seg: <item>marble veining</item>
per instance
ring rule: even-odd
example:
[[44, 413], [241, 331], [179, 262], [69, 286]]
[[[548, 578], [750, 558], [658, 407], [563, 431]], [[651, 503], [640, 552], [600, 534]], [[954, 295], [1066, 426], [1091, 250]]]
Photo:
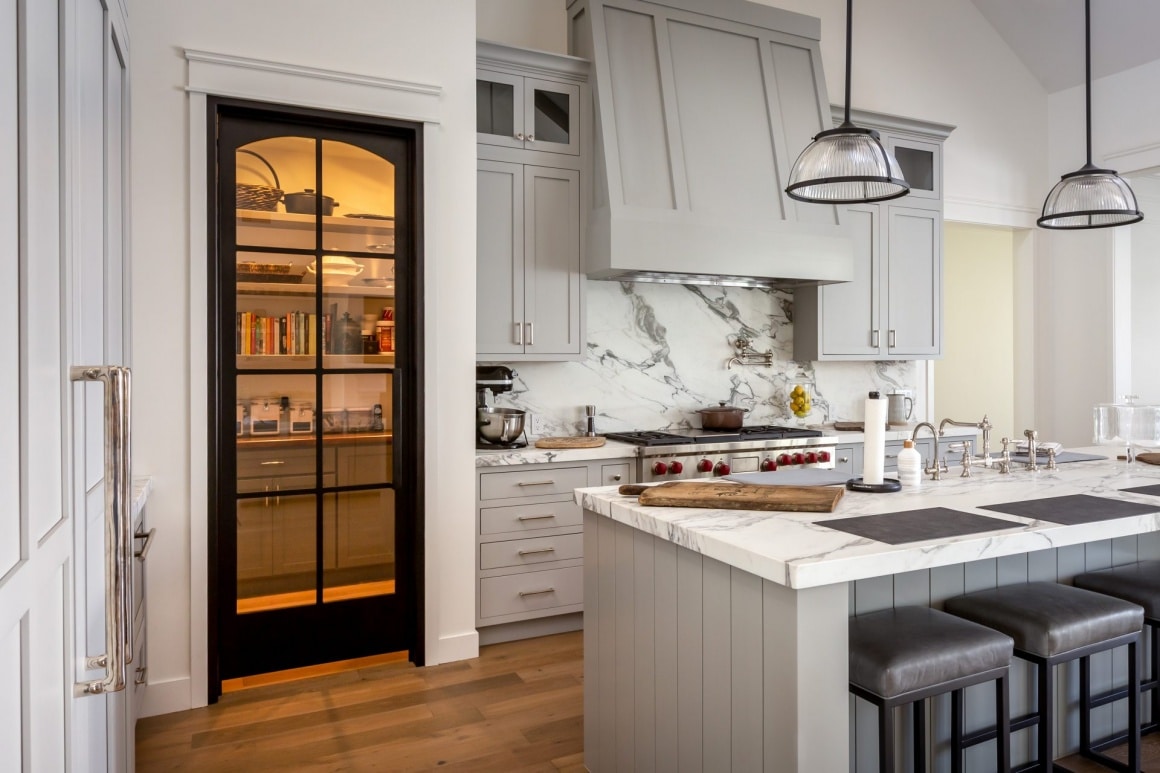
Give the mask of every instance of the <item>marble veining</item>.
[[[587, 281], [587, 357], [578, 362], [514, 363], [518, 374], [513, 391], [497, 397], [497, 404], [532, 411], [545, 419], [545, 435], [573, 435], [584, 431], [584, 404], [596, 404], [599, 432], [700, 427], [697, 409], [723, 401], [749, 410], [745, 423], [806, 424], [861, 419], [863, 399], [869, 390], [891, 391], [896, 388], [915, 389], [915, 415], [924, 415], [916, 363], [906, 361], [801, 363], [793, 360], [793, 295], [789, 290], [597, 281]], [[774, 366], [727, 366], [737, 336], [749, 337], [758, 351], [773, 350]], [[812, 386], [814, 410], [802, 421], [788, 411], [789, 390], [800, 382]]]
[[[846, 491], [834, 513], [758, 513], [747, 511], [639, 506], [636, 497], [620, 496], [614, 488], [578, 489], [575, 498], [584, 508], [791, 588], [806, 588], [1160, 530], [1160, 497], [1128, 492], [1121, 489], [1160, 482], [1160, 468], [1139, 464], [1127, 464], [1113, 460], [1063, 464], [1057, 470], [1032, 473], [1021, 469], [1006, 475], [976, 467], [973, 478], [958, 478], [959, 469], [952, 468], [949, 476], [938, 482], [925, 479], [920, 486], [887, 496]], [[959, 536], [893, 546], [824, 527], [826, 519], [945, 506], [1019, 524], [1021, 528]], [[978, 509], [984, 505], [1069, 494], [1088, 494], [1156, 506], [1155, 513], [1071, 526]], [[1095, 454], [1108, 449], [1081, 449]]]

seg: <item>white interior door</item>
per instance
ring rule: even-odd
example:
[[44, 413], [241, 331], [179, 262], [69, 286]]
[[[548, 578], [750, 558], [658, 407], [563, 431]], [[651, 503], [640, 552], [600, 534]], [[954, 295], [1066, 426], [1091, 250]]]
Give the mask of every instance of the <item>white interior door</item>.
[[74, 365], [124, 364], [127, 355], [124, 299], [123, 192], [124, 58], [115, 51], [124, 29], [123, 18], [113, 18], [99, 0], [64, 0], [60, 3], [0, 0], [0, 159], [0, 167], [13, 173], [0, 174], [0, 395], [0, 426], [19, 429], [0, 433], [0, 677], [9, 688], [0, 692], [0, 771], [131, 770], [131, 729], [110, 694], [82, 695], [75, 685], [102, 677], [103, 671], [89, 668], [89, 657], [104, 655], [104, 457], [103, 394], [98, 386], [72, 383], [69, 372]]

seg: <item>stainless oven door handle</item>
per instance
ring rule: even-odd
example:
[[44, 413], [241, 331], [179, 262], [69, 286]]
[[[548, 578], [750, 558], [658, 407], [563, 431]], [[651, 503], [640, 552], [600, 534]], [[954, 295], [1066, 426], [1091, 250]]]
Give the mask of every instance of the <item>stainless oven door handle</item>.
[[104, 654], [86, 659], [86, 666], [91, 669], [103, 668], [106, 672], [104, 679], [77, 683], [76, 695], [96, 695], [125, 689], [126, 666], [132, 659], [132, 619], [130, 613], [133, 595], [131, 562], [133, 555], [131, 520], [132, 485], [131, 481], [130, 412], [131, 390], [129, 368], [116, 366], [75, 366], [70, 371], [70, 380], [83, 382], [98, 381], [104, 383], [104, 509], [106, 650]]

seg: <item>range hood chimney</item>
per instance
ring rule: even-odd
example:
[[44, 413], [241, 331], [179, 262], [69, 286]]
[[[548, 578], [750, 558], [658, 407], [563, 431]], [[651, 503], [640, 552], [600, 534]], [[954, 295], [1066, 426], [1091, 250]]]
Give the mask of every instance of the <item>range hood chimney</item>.
[[588, 211], [587, 276], [597, 279], [789, 287], [848, 281], [853, 278], [853, 245], [835, 207], [795, 202], [784, 193], [795, 157], [820, 130], [831, 127], [819, 47], [819, 19], [740, 0], [665, 0], [627, 4], [606, 0], [573, 0], [568, 4], [571, 53], [591, 60], [595, 104], [592, 202]]

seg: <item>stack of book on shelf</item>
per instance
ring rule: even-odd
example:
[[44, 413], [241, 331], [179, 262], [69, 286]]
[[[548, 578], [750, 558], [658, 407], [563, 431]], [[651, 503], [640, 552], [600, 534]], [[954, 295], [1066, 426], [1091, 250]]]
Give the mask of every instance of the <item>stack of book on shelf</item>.
[[[252, 312], [237, 312], [235, 325], [236, 350], [239, 355], [314, 355], [317, 351], [317, 314], [300, 312], [290, 312], [282, 316], [265, 316]], [[324, 353], [329, 353], [330, 314], [323, 315], [323, 333]]]

